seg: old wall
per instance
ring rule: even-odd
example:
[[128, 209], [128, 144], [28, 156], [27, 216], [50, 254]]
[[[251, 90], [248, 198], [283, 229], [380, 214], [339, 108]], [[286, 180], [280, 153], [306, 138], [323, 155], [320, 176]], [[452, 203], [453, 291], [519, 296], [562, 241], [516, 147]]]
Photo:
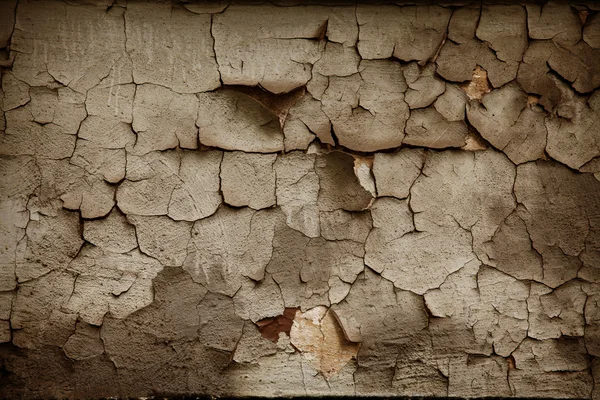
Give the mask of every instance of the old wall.
[[0, 58], [2, 65], [0, 164], [0, 398], [142, 396], [154, 394], [265, 395], [393, 395], [600, 398], [600, 260], [600, 5], [592, 1], [509, 4], [468, 2], [417, 6], [352, 4], [319, 5], [140, 2], [23, 0], [0, 2]]

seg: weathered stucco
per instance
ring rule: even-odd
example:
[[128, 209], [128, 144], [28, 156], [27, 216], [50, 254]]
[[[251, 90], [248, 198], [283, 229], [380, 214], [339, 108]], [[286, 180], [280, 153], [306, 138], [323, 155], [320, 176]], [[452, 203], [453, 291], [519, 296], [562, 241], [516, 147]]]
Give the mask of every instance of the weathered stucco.
[[430, 5], [366, 4], [302, 5], [290, 0], [259, 4], [217, 2], [5, 0], [0, 7], [0, 398], [78, 398], [201, 394], [219, 396], [384, 395], [418, 396], [600, 398], [600, 4], [590, 1], [509, 4], [441, 1]]

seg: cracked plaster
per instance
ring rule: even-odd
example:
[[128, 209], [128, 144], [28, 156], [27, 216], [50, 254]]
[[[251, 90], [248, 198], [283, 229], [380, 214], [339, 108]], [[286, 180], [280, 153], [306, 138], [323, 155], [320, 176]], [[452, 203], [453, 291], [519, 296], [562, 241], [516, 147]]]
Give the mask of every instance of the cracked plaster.
[[155, 394], [233, 396], [369, 395], [554, 398], [599, 398], [600, 356], [600, 13], [596, 3], [584, 1], [510, 4], [441, 1], [428, 5], [301, 5], [296, 2], [237, 4], [225, 1], [201, 2], [6, 0], [0, 8], [0, 398], [144, 397]]

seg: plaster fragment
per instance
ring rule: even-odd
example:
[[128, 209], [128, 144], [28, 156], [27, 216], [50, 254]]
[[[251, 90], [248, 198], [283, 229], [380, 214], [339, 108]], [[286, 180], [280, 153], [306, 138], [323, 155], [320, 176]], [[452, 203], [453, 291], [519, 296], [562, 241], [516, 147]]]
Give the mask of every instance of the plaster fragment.
[[255, 211], [249, 208], [234, 209], [227, 207], [221, 207], [213, 216], [196, 222], [192, 230], [192, 239], [188, 245], [187, 254], [183, 267], [191, 275], [194, 280], [214, 292], [232, 296], [239, 290], [245, 277], [258, 281], [264, 278], [265, 268], [272, 256], [273, 249], [274, 225], [281, 215], [277, 212], [269, 210]]
[[505, 62], [520, 62], [527, 45], [527, 33], [526, 12], [523, 6], [517, 5], [482, 5], [481, 12], [476, 31], [477, 38], [487, 43], [494, 52], [498, 60]]
[[410, 188], [420, 173], [424, 162], [425, 152], [421, 149], [403, 149], [394, 153], [376, 153], [374, 157], [373, 168], [373, 172], [377, 187], [377, 192], [378, 196], [393, 196], [399, 199], [407, 198], [409, 194]]
[[582, 258], [589, 252], [590, 256], [596, 252], [592, 248], [592, 244], [597, 236], [596, 219], [592, 217], [600, 206], [596, 193], [600, 190], [599, 182], [589, 175], [585, 174], [578, 174], [559, 164], [544, 161], [519, 165], [515, 185], [515, 193], [517, 201], [526, 207], [519, 210], [519, 214], [526, 224], [534, 246], [543, 256], [555, 247], [566, 256], [578, 256], [583, 250]]
[[166, 151], [149, 153], [143, 156], [128, 154], [126, 180], [119, 185], [116, 196], [118, 206], [125, 214], [150, 215], [168, 215], [176, 220], [194, 221], [213, 214], [221, 202], [218, 174], [222, 153], [216, 151], [198, 152], [190, 152]]
[[[507, 358], [530, 332], [531, 327], [528, 312], [527, 301], [530, 295], [529, 285], [512, 277], [490, 268], [484, 268], [479, 271], [477, 278], [477, 286], [480, 291], [480, 299], [483, 307], [474, 307], [477, 314], [474, 330], [480, 340], [485, 338], [493, 343], [493, 348], [495, 353]], [[488, 331], [487, 335], [481, 331]]]
[[77, 323], [75, 334], [71, 335], [63, 347], [63, 350], [68, 358], [79, 361], [91, 358], [98, 356], [104, 352], [104, 346], [100, 336], [100, 329], [91, 325], [81, 322]]
[[465, 353], [490, 355], [492, 351], [501, 356], [508, 357], [528, 334], [528, 311], [526, 302], [529, 294], [529, 285], [491, 268], [481, 266], [478, 260], [473, 260], [455, 273], [449, 276], [439, 288], [428, 291], [425, 295], [425, 302], [432, 315], [441, 318], [431, 320], [430, 327], [434, 349], [454, 357]]
[[168, 216], [176, 220], [193, 221], [207, 217], [215, 213], [222, 201], [220, 190], [219, 172], [223, 155], [219, 151], [189, 152], [185, 151], [182, 156], [178, 176], [181, 180], [181, 184], [175, 187], [170, 198], [168, 209]]
[[306, 150], [311, 142], [313, 141], [315, 136], [323, 143], [332, 145], [336, 145], [331, 135], [331, 123], [321, 108], [321, 103], [315, 99], [310, 94], [306, 94], [291, 107], [288, 114], [285, 119], [283, 130], [285, 137], [285, 150]]
[[532, 283], [531, 293], [527, 303], [530, 314], [529, 320], [530, 324], [528, 334], [530, 337], [541, 340], [558, 338], [563, 335], [576, 337], [584, 335], [584, 306], [586, 299], [586, 295], [577, 281], [571, 281], [553, 290], [540, 284]]
[[[448, 240], [455, 235], [456, 239], [460, 238], [460, 251], [458, 246], [443, 246], [455, 256], [452, 272], [458, 269], [470, 259], [468, 255], [471, 250], [484, 260], [483, 243], [491, 239], [497, 228], [516, 206], [512, 191], [515, 173], [515, 167], [505, 156], [500, 153], [489, 150], [484, 152], [466, 152], [448, 151], [428, 154], [422, 174], [416, 181], [411, 190], [410, 206], [415, 215], [414, 219], [417, 232], [408, 236], [412, 241], [423, 235], [423, 240], [428, 240], [430, 234], [440, 235]], [[447, 263], [447, 257], [443, 258], [440, 262]]]
[[428, 108], [413, 110], [407, 122], [405, 131], [406, 135], [403, 140], [403, 144], [415, 146], [434, 148], [463, 147], [466, 142], [465, 138], [468, 131], [467, 124], [463, 121], [456, 121], [452, 122], [448, 121], [438, 112], [433, 107]]
[[327, 30], [326, 35], [328, 41], [342, 44], [345, 46], [355, 46], [359, 35], [359, 29], [356, 17], [356, 7], [352, 5], [350, 6], [331, 7], [329, 17], [327, 23]]
[[583, 39], [588, 45], [594, 49], [600, 49], [600, 18], [597, 13], [588, 17], [585, 23], [583, 30]]
[[126, 253], [138, 246], [135, 229], [134, 226], [127, 222], [126, 217], [119, 210], [115, 208], [104, 219], [90, 220], [84, 221], [83, 228], [83, 238], [87, 241], [106, 250], [117, 253]]
[[[513, 80], [516, 76], [522, 52], [525, 48], [524, 44], [525, 34], [525, 13], [522, 7], [518, 5], [486, 5], [480, 10], [477, 6], [463, 7], [453, 14], [450, 23], [448, 36], [451, 40], [445, 42], [436, 60], [438, 74], [448, 80], [456, 82], [470, 81], [473, 73], [479, 66], [486, 70], [490, 81], [493, 87], [499, 87]], [[503, 50], [503, 45], [508, 37], [516, 35], [520, 43], [515, 49], [511, 51], [510, 46]], [[475, 37], [481, 35], [493, 43], [488, 44], [480, 41]], [[508, 52], [500, 56], [493, 50], [497, 49]], [[507, 23], [515, 24], [513, 29], [506, 29]], [[480, 12], [484, 23], [478, 23]], [[515, 17], [506, 18], [513, 13]], [[508, 20], [506, 23], [499, 23], [503, 20]]]
[[93, 176], [84, 177], [76, 180], [67, 193], [63, 194], [60, 198], [63, 202], [63, 208], [70, 210], [80, 210], [82, 218], [95, 218], [102, 217], [108, 214], [115, 204], [115, 187], [111, 186], [106, 182], [97, 177]]
[[[138, 87], [132, 83], [120, 84], [117, 79], [109, 76], [97, 86], [89, 90], [85, 100], [85, 104], [87, 115], [101, 116], [109, 120], [115, 120], [127, 123], [132, 123], [134, 97], [138, 94]], [[140, 94], [143, 96], [143, 89]], [[139, 88], [145, 87], [145, 85]]]
[[[401, 290], [395, 291], [392, 283], [367, 268], [352, 286], [350, 292], [344, 301], [334, 307], [336, 312], [342, 312], [346, 318], [355, 320], [354, 325], [359, 329], [362, 341], [358, 355], [358, 367], [354, 375], [357, 394], [381, 393], [382, 389], [394, 382], [397, 360], [402, 360], [400, 367], [405, 366], [405, 371], [413, 371], [425, 362], [429, 365], [430, 354], [423, 344], [427, 342], [416, 340], [428, 323], [421, 297]], [[408, 382], [404, 393], [408, 393], [417, 387]], [[404, 374], [400, 373], [396, 377], [400, 379]], [[392, 342], [395, 347], [389, 347]], [[419, 393], [415, 390], [411, 393]]]
[[[220, 86], [218, 69], [213, 50], [213, 39], [211, 35], [211, 16], [206, 14], [195, 14], [187, 11], [180, 7], [165, 3], [149, 3], [138, 1], [127, 4], [125, 15], [127, 42], [127, 51], [133, 63], [133, 76], [136, 84], [151, 83], [167, 87], [178, 93], [195, 93], [213, 90]], [[193, 37], [191, 41], [187, 39]]]
[[330, 281], [331, 277], [338, 277], [341, 281], [352, 284], [357, 276], [364, 268], [364, 249], [362, 244], [345, 240], [332, 242], [319, 238], [309, 238], [281, 223], [276, 228], [273, 240], [273, 253], [266, 270], [280, 287], [284, 302], [286, 307], [300, 307], [303, 311], [319, 305], [330, 306]]
[[[304, 85], [310, 78], [310, 65], [315, 63], [321, 56], [322, 48], [317, 40], [324, 32], [327, 15], [322, 7], [280, 7], [265, 4], [260, 10], [250, 5], [237, 5], [228, 7], [224, 12], [215, 16], [213, 20], [212, 31], [215, 38], [215, 52], [223, 84], [233, 85], [260, 86], [273, 93], [285, 93]], [[245, 24], [238, 24], [241, 19]]]
[[123, 57], [113, 68], [108, 76], [97, 86], [88, 91], [86, 99], [86, 107], [87, 117], [82, 123], [78, 132], [79, 139], [84, 139], [94, 144], [98, 149], [124, 149], [134, 145], [136, 141], [136, 136], [131, 127], [133, 120], [133, 106], [136, 86], [132, 84], [131, 71], [131, 66], [128, 58]]
[[511, 389], [509, 383], [506, 379], [509, 367], [507, 362], [504, 358], [496, 356], [491, 357], [472, 355], [467, 355], [452, 360], [450, 364], [450, 376], [448, 390], [449, 396], [475, 396], [479, 393], [484, 392], [494, 393], [495, 395], [508, 397], [512, 395]]
[[339, 209], [331, 212], [321, 212], [320, 217], [321, 235], [324, 239], [331, 240], [352, 240], [356, 242], [364, 243], [366, 240], [372, 226], [372, 219], [369, 211], [357, 212], [350, 212]]
[[354, 155], [354, 172], [361, 186], [367, 191], [374, 197], [377, 196], [376, 192], [375, 181], [373, 175], [372, 175], [373, 157], [367, 157]]
[[145, 254], [156, 259], [164, 266], [181, 266], [187, 255], [186, 251], [188, 243], [191, 238], [191, 231], [192, 223], [185, 221], [175, 221], [166, 216], [141, 216], [129, 215], [126, 219], [135, 226], [135, 231], [140, 250]]
[[274, 168], [276, 175], [276, 190], [277, 204], [286, 216], [286, 223], [292, 228], [300, 231], [309, 237], [318, 237], [320, 233], [319, 216], [319, 209], [317, 205], [317, 201], [320, 189], [319, 177], [314, 169], [316, 156], [297, 152], [292, 152], [287, 154], [278, 156], [274, 164]]
[[340, 325], [344, 333], [345, 338], [349, 341], [359, 343], [362, 341], [359, 322], [352, 316], [347, 316], [346, 313], [341, 310], [332, 307], [331, 311]]
[[469, 4], [464, 7], [460, 7], [454, 10], [452, 17], [450, 19], [448, 27], [448, 38], [454, 42], [459, 44], [463, 44], [473, 38], [475, 34], [481, 13], [481, 5], [477, 4]]
[[234, 302], [235, 311], [241, 318], [248, 319], [255, 323], [270, 318], [285, 314], [283, 300], [280, 289], [272, 278], [268, 274], [265, 278], [259, 281], [245, 280], [233, 298]]
[[195, 124], [198, 111], [198, 99], [192, 94], [179, 94], [161, 86], [149, 84], [136, 85], [135, 99], [133, 105], [133, 129], [138, 136], [133, 151], [137, 154], [145, 154], [151, 151], [168, 149], [178, 147], [188, 149], [196, 149], [198, 145], [198, 130]]
[[276, 155], [272, 154], [247, 154], [243, 152], [226, 152], [223, 157], [220, 174], [221, 182], [221, 189], [223, 193], [224, 202], [232, 206], [239, 207], [248, 206], [254, 209], [259, 209], [271, 207], [276, 204], [276, 174], [273, 168], [276, 159]]
[[457, 85], [449, 83], [445, 83], [445, 91], [437, 98], [433, 104], [436, 110], [447, 120], [452, 122], [455, 121], [460, 121], [465, 119], [465, 109], [467, 102], [467, 94]]
[[329, 78], [325, 76], [321, 75], [314, 71], [311, 71], [311, 79], [307, 82], [306, 86], [307, 90], [314, 98], [318, 100], [322, 100], [322, 97], [327, 88], [329, 84]]
[[330, 304], [337, 304], [345, 299], [351, 287], [351, 284], [343, 281], [340, 277], [334, 275], [330, 277], [328, 281], [329, 289], [328, 295]]
[[143, 254], [136, 249], [124, 254], [113, 253], [87, 244], [81, 251], [76, 259], [70, 264], [69, 269], [78, 274], [71, 294], [64, 306], [65, 309], [78, 315], [80, 319], [92, 325], [102, 325], [105, 314], [109, 313], [116, 318], [124, 318], [136, 311], [152, 303], [153, 297], [152, 280], [163, 267], [158, 261]]
[[[362, 60], [359, 67], [359, 73], [345, 77], [329, 77], [329, 84], [322, 96], [322, 109], [331, 121], [335, 135], [342, 146], [359, 151], [373, 151], [397, 147], [402, 143], [404, 127], [409, 115], [409, 109], [404, 99], [404, 92], [408, 89], [402, 73], [402, 68], [399, 63], [386, 60]], [[313, 97], [318, 98], [314, 93]]]
[[558, 396], [570, 398], [588, 397], [591, 392], [593, 384], [593, 379], [588, 369], [588, 362], [585, 355], [585, 349], [581, 340], [575, 339], [549, 340], [537, 341], [527, 338], [514, 353], [515, 369], [511, 369], [508, 377], [514, 396]]
[[404, 70], [404, 75], [409, 88], [406, 93], [405, 100], [411, 109], [423, 108], [430, 106], [445, 90], [446, 86], [443, 81], [435, 75], [435, 64], [429, 63], [421, 70], [416, 62], [411, 62]]
[[53, 270], [64, 270], [78, 253], [84, 241], [79, 234], [80, 222], [77, 214], [63, 210], [58, 210], [56, 216], [43, 216], [37, 221], [29, 221], [23, 238], [19, 243], [16, 250], [16, 275], [20, 283], [40, 277]]
[[319, 185], [320, 189], [317, 203], [321, 211], [333, 211], [337, 209], [343, 209], [347, 211], [360, 211], [367, 208], [370, 205], [373, 198], [373, 194], [362, 186], [359, 179], [354, 172], [354, 157], [342, 152], [336, 151], [331, 153], [318, 156], [315, 163], [315, 170], [319, 178]]
[[494, 146], [503, 151], [514, 163], [521, 163], [538, 159], [542, 157], [546, 144], [547, 131], [546, 130], [544, 113], [534, 107], [527, 107], [527, 96], [516, 84], [511, 83], [484, 95], [480, 103], [472, 100], [467, 107], [467, 116], [470, 123], [478, 130], [480, 134]]
[[542, 281], [545, 275], [542, 266], [542, 258], [533, 247], [524, 221], [519, 217], [517, 213], [512, 213], [503, 221], [494, 235], [491, 241], [484, 243], [484, 247], [489, 260], [489, 264], [503, 272], [518, 279], [529, 280]]
[[199, 128], [200, 143], [228, 150], [239, 150], [249, 152], [276, 152], [284, 149], [283, 140], [283, 135], [278, 117], [254, 99], [243, 93], [226, 89], [221, 91], [198, 94], [199, 108], [196, 124]]
[[360, 28], [359, 33], [358, 49], [362, 59], [381, 59], [393, 57], [407, 62], [415, 60], [424, 63], [433, 57], [442, 41], [451, 13], [449, 9], [437, 6], [414, 6], [400, 7], [393, 5], [380, 6], [358, 5], [356, 12], [357, 20]]
[[125, 148], [134, 145], [136, 140], [136, 136], [132, 129], [130, 124], [116, 120], [97, 116], [90, 115], [83, 121], [78, 134], [79, 139], [86, 139], [93, 142], [99, 146], [104, 148], [111, 149]]
[[[14, 33], [11, 40], [13, 50], [19, 53], [15, 58], [13, 70], [16, 77], [32, 86], [43, 86], [52, 85], [56, 81], [80, 93], [84, 93], [99, 83], [109, 72], [111, 68], [125, 53], [125, 31], [123, 15], [124, 9], [120, 7], [112, 7], [107, 11], [103, 5], [90, 5], [83, 7], [59, 1], [50, 1], [39, 4], [27, 1], [21, 4], [17, 13]], [[77, 41], [70, 41], [73, 37], [79, 37]], [[55, 16], [48, 19], [48, 15]], [[70, 46], [65, 44], [69, 40]]]
[[556, 47], [553, 43], [546, 41], [531, 41], [523, 56], [523, 61], [520, 66], [517, 78], [517, 81], [526, 92], [540, 95], [539, 103], [548, 111], [551, 112], [560, 104], [563, 96], [548, 64], [548, 60], [554, 51], [556, 51]]
[[597, 91], [588, 98], [574, 95], [571, 89], [564, 87], [563, 85], [558, 86], [569, 93], [573, 101], [564, 101], [559, 108], [560, 117], [546, 118], [546, 124], [548, 135], [546, 150], [552, 157], [572, 168], [578, 169], [595, 157], [600, 155], [600, 144], [598, 115], [600, 115], [600, 91]]
[[236, 347], [233, 359], [236, 363], [255, 363], [262, 357], [273, 355], [277, 352], [276, 345], [262, 336], [255, 324], [245, 323], [243, 329], [243, 333]]
[[17, 155], [35, 155], [39, 158], [56, 159], [62, 159], [70, 157], [75, 146], [76, 135], [79, 125], [85, 117], [85, 111], [82, 103], [70, 99], [68, 95], [60, 96], [61, 90], [43, 88], [32, 88], [30, 91], [31, 101], [22, 107], [5, 112], [6, 124], [5, 134], [1, 136], [0, 154]]
[[53, 271], [45, 275], [33, 280], [20, 284], [14, 301], [10, 319], [11, 326], [13, 330], [13, 345], [24, 348], [35, 348], [45, 345], [64, 345], [75, 328], [76, 315], [62, 312], [60, 307], [67, 301], [72, 290], [75, 278], [72, 274], [62, 271]]
[[[24, 105], [30, 102], [29, 85], [17, 79], [12, 72], [8, 71], [2, 75], [2, 89], [3, 93], [2, 104], [2, 110], [5, 112]], [[11, 2], [3, 2], [2, 5], [7, 4]]]
[[[402, 201], [389, 198], [383, 198], [376, 201], [372, 208], [373, 222], [374, 228], [368, 238], [365, 247], [366, 251], [365, 263], [391, 281], [399, 288], [412, 291], [418, 294], [423, 294], [429, 289], [439, 286], [449, 274], [459, 269], [473, 257], [470, 243], [471, 237], [457, 226], [446, 231], [415, 232], [411, 212], [406, 201]], [[407, 262], [400, 264], [395, 261], [406, 258]], [[448, 246], [450, 239], [453, 244]], [[418, 275], [414, 274], [419, 271]]]
[[579, 41], [576, 45], [563, 48], [557, 46], [555, 51], [549, 56], [548, 65], [561, 76], [572, 84], [573, 89], [580, 93], [588, 93], [600, 87], [600, 72], [593, 68], [585, 68], [585, 65], [596, 65], [600, 59], [600, 50], [593, 49], [585, 41]]
[[328, 42], [325, 46], [324, 52], [321, 58], [313, 65], [313, 71], [323, 76], [349, 76], [353, 74], [358, 73], [358, 69], [361, 58], [354, 47], [349, 47], [336, 43]]
[[574, 45], [582, 38], [582, 24], [579, 18], [569, 4], [565, 2], [555, 1], [551, 1], [544, 5], [530, 4], [526, 5], [527, 13], [528, 31], [530, 39], [550, 39], [556, 43], [563, 46]]
[[107, 149], [100, 146], [91, 141], [79, 139], [76, 143], [75, 149], [71, 158], [71, 162], [75, 165], [79, 166], [84, 169], [89, 173], [93, 175], [99, 175], [108, 182], [113, 183], [118, 183], [125, 177], [126, 171], [126, 154], [124, 149]]
[[[232, 299], [224, 295], [208, 292], [198, 307], [199, 321], [198, 340], [204, 345], [214, 348], [218, 350], [232, 352], [235, 348], [241, 336], [244, 323], [235, 313]], [[214, 323], [219, 320], [219, 323]]]

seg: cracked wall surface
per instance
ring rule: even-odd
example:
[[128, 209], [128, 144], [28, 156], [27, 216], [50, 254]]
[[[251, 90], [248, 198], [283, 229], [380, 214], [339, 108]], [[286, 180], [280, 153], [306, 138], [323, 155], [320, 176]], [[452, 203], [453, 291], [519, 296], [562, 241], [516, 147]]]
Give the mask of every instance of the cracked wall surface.
[[0, 2], [0, 398], [82, 398], [204, 394], [215, 396], [369, 395], [564, 398], [600, 398], [600, 3], [585, 0], [538, 2], [443, 1], [414, 4], [364, 4], [340, 1], [328, 5], [289, 1], [261, 3], [107, 0], [4, 0]]

